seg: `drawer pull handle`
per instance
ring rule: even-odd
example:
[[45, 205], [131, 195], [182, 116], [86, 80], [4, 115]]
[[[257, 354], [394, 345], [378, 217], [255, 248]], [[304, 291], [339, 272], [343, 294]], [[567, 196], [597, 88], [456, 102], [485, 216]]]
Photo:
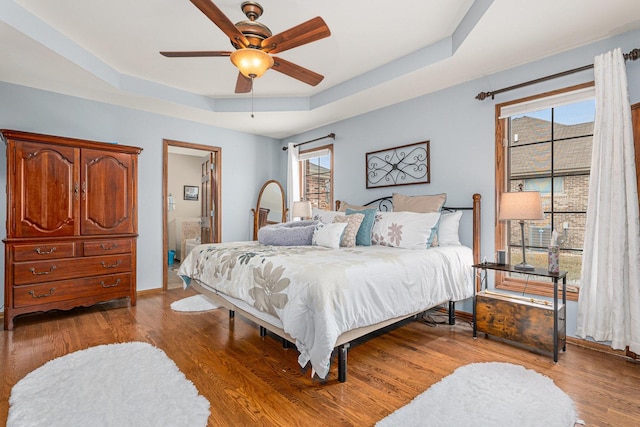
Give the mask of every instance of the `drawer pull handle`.
[[112, 245], [102, 244], [101, 243], [100, 248], [103, 250], [111, 250], [117, 247], [118, 245], [115, 243], [110, 244]]
[[44, 251], [39, 247], [35, 249], [35, 252], [40, 255], [44, 255], [51, 254], [56, 250], [56, 247], [52, 247], [49, 251]]
[[34, 290], [29, 291], [29, 294], [34, 298], [40, 298], [52, 296], [55, 290], [55, 288], [50, 288], [49, 293], [36, 295]]
[[104, 288], [109, 288], [118, 286], [120, 283], [121, 279], [117, 279], [115, 283], [107, 285], [104, 281], [101, 281], [100, 283], [103, 289]]
[[101, 266], [102, 264], [103, 268], [114, 268], [120, 265], [122, 261], [118, 259], [116, 263], [112, 265], [108, 265], [103, 261], [101, 261]]
[[54, 271], [57, 267], [54, 265], [52, 266], [51, 266], [49, 271], [38, 272], [34, 271], [37, 270], [33, 267], [28, 270], [34, 275], [44, 275], [49, 274]]

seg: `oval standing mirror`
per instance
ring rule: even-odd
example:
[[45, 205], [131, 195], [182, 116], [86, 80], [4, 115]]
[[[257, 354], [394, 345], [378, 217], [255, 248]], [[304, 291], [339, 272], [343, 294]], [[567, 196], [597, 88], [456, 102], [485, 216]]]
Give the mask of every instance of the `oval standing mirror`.
[[265, 225], [286, 222], [286, 212], [284, 191], [282, 186], [277, 180], [268, 180], [262, 187], [259, 194], [257, 202], [256, 209], [252, 209], [254, 217], [254, 226], [253, 239], [257, 241], [258, 235], [258, 230]]

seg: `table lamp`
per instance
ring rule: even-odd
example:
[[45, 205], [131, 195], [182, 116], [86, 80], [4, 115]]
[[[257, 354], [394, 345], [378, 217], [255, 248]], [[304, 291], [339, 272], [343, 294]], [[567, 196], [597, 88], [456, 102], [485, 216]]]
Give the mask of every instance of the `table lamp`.
[[539, 220], [544, 219], [544, 213], [542, 209], [542, 201], [540, 193], [536, 191], [522, 191], [502, 193], [500, 204], [499, 220], [503, 221], [514, 220], [518, 220], [521, 230], [522, 262], [513, 266], [517, 270], [528, 271], [535, 270], [534, 266], [527, 264], [526, 259], [524, 232], [524, 220]]
[[302, 219], [310, 218], [312, 214], [312, 207], [311, 202], [307, 201], [294, 201], [292, 209], [292, 218], [299, 217]]

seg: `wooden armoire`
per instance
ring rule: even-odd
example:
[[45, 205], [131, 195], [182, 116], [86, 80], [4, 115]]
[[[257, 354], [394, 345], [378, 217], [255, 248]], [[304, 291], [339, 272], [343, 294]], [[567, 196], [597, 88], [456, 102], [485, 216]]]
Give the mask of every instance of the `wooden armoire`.
[[137, 179], [137, 162], [141, 149], [136, 147], [8, 130], [0, 130], [7, 147], [7, 225], [5, 244], [5, 292], [4, 329], [13, 329], [15, 317], [21, 314], [59, 309], [65, 310], [128, 296], [131, 306], [136, 304]]

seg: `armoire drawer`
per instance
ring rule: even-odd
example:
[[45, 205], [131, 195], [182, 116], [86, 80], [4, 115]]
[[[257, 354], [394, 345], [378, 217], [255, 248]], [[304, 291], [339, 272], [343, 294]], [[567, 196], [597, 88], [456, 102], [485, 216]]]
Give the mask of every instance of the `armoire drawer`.
[[132, 253], [133, 242], [132, 239], [114, 239], [112, 240], [88, 241], [83, 242], [83, 252], [84, 256], [108, 255], [111, 254]]
[[56, 243], [34, 244], [17, 244], [13, 246], [13, 258], [15, 262], [34, 260], [41, 260], [63, 258], [69, 258], [74, 257], [74, 252], [75, 242], [54, 242]]
[[14, 263], [14, 285], [21, 285], [38, 283], [82, 277], [129, 272], [132, 271], [132, 258], [131, 254], [116, 255], [65, 259], [61, 259], [46, 261], [35, 261]]
[[131, 281], [131, 275], [127, 273], [86, 278], [43, 283], [39, 284], [14, 287], [13, 292], [13, 300], [14, 308], [20, 308], [71, 300], [80, 300], [87, 298], [103, 295], [108, 295], [108, 299], [128, 296], [130, 291]]

